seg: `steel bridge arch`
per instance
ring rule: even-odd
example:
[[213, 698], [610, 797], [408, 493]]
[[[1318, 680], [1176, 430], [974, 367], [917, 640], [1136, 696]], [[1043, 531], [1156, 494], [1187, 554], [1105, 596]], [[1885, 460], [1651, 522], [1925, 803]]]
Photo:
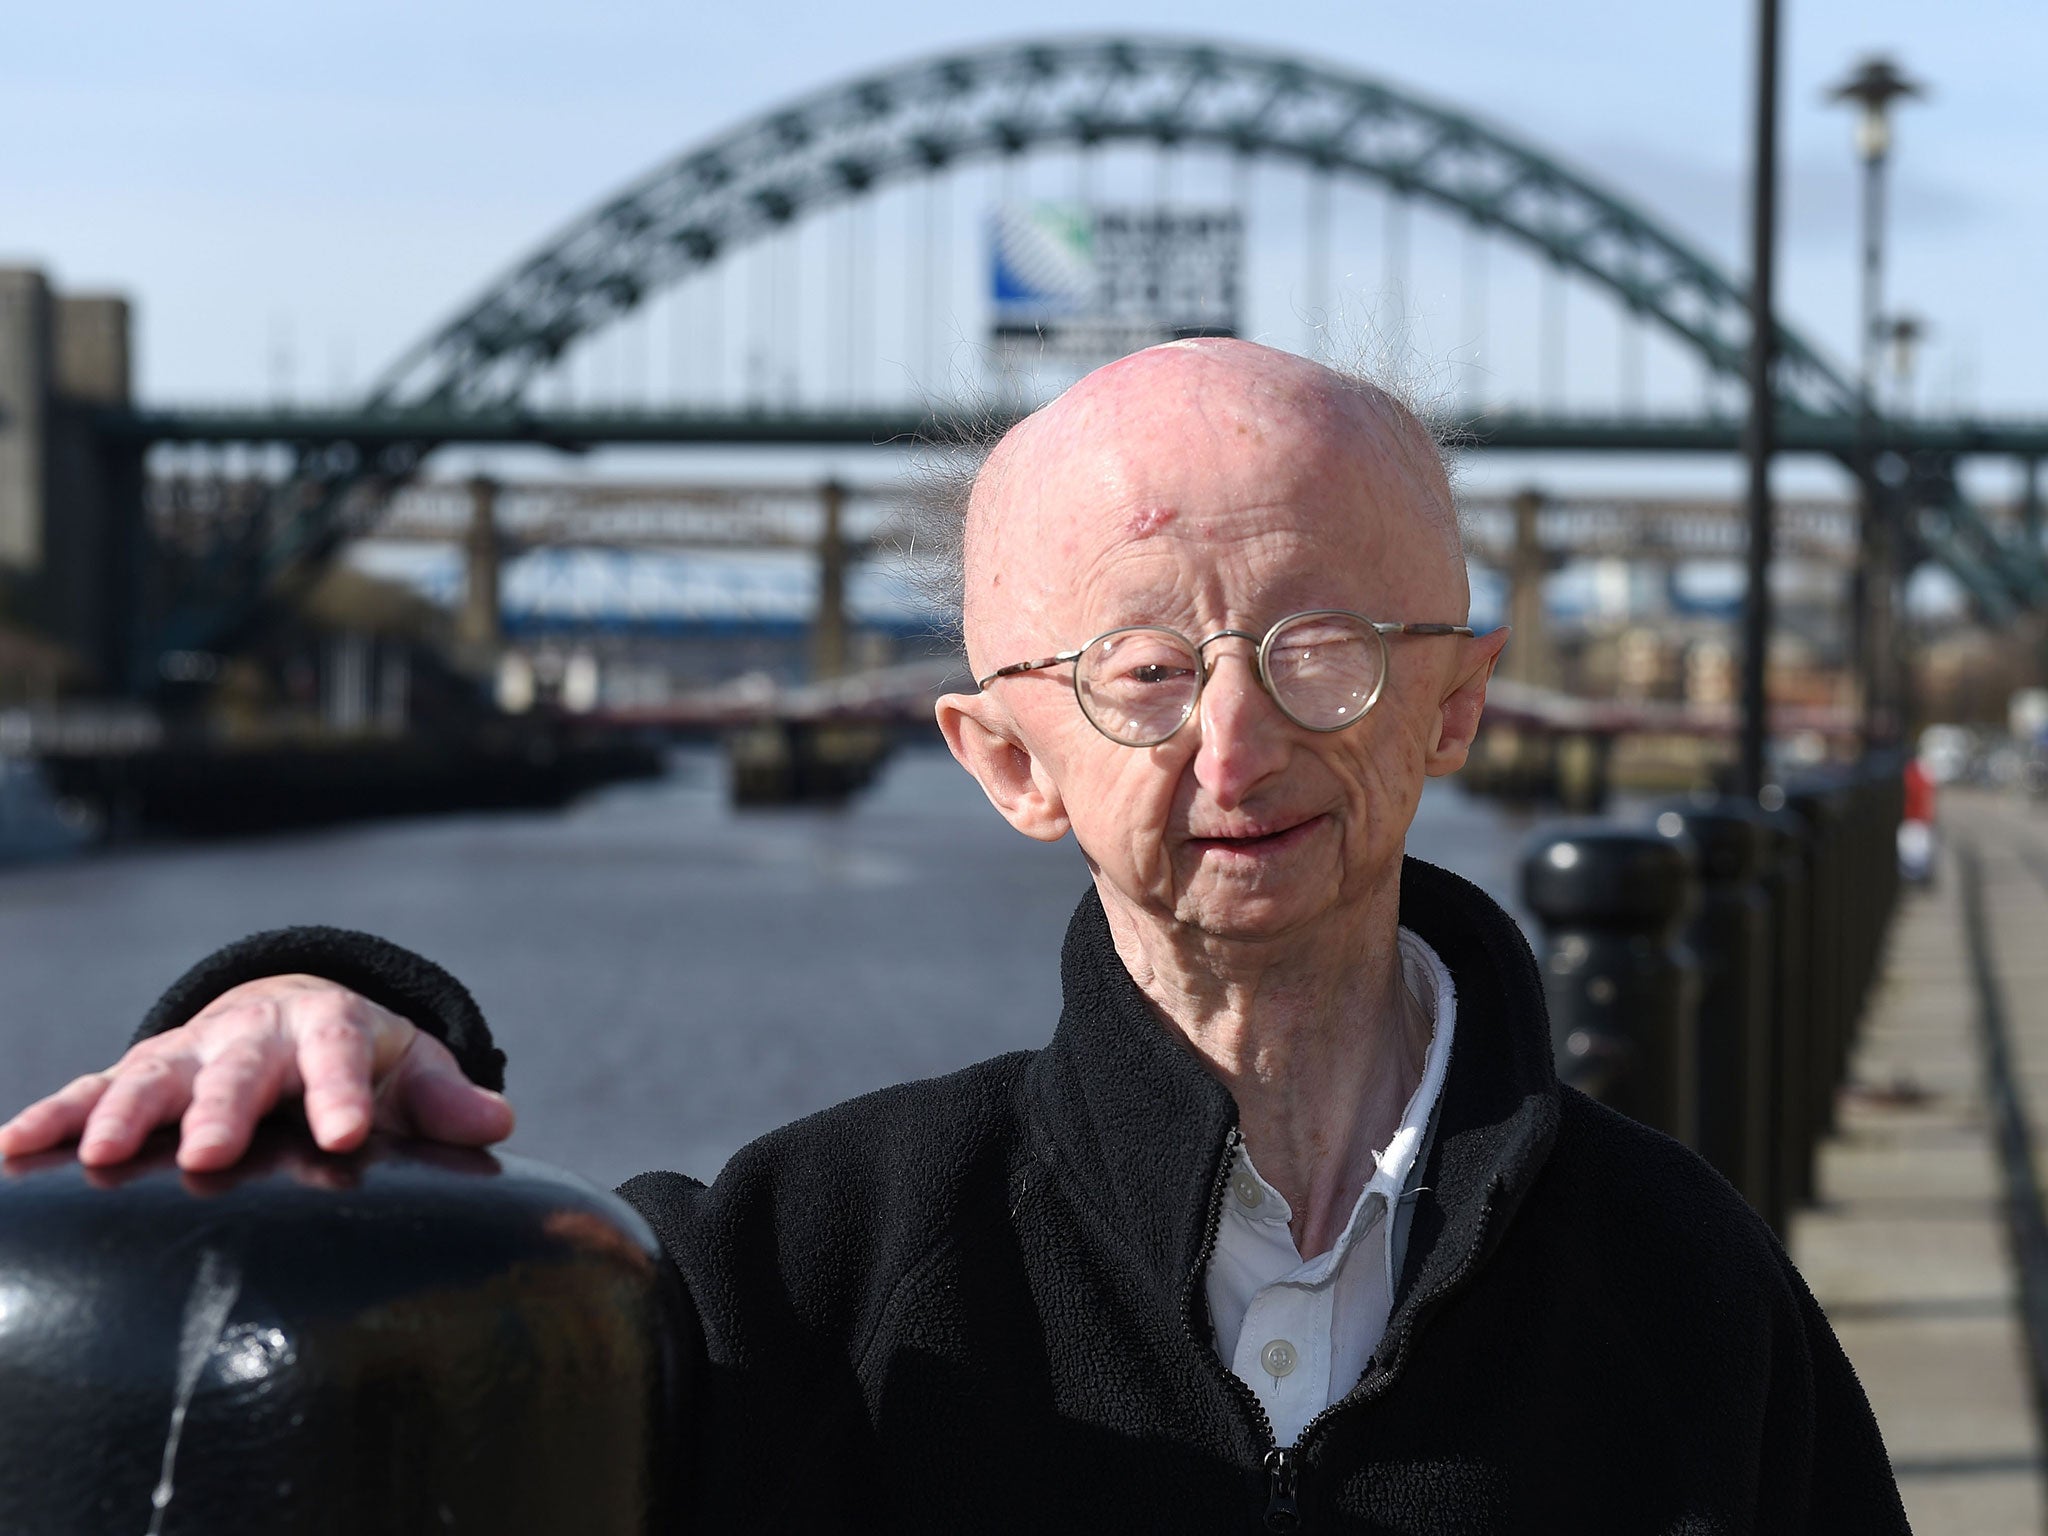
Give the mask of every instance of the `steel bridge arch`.
[[[748, 121], [660, 165], [573, 221], [381, 376], [368, 401], [374, 407], [498, 408], [516, 403], [530, 380], [580, 337], [629, 312], [650, 294], [805, 215], [899, 181], [1042, 147], [1137, 142], [1202, 145], [1302, 162], [1320, 170], [1377, 180], [1398, 194], [1426, 198], [1514, 238], [1609, 291], [1638, 315], [1663, 325], [1720, 376], [1740, 377], [1751, 324], [1744, 292], [1710, 260], [1632, 205], [1503, 130], [1365, 76], [1233, 45], [1166, 39], [1105, 38], [1022, 42], [942, 55], [823, 89]], [[1784, 407], [1826, 417], [1853, 413], [1857, 392], [1816, 350], [1780, 325], [1778, 383]]]

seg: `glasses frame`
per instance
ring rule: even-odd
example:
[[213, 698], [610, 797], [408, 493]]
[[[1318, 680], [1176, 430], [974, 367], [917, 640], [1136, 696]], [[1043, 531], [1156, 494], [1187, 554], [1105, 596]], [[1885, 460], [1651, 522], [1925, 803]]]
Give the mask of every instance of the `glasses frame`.
[[[1201, 694], [1214, 668], [1206, 647], [1225, 638], [1241, 638], [1255, 644], [1255, 672], [1262, 688], [1282, 715], [1300, 728], [1325, 735], [1353, 727], [1370, 713], [1384, 692], [1392, 661], [1387, 639], [1391, 635], [1474, 637], [1475, 631], [1467, 624], [1377, 622], [1353, 611], [1332, 608], [1304, 610], [1280, 617], [1261, 637], [1248, 631], [1224, 628], [1198, 642], [1165, 625], [1125, 625], [1102, 632], [1082, 647], [1001, 667], [976, 681], [976, 691], [985, 691], [995, 680], [1075, 662], [1099, 644], [1120, 635], [1145, 631], [1173, 636], [1193, 652], [1198, 662], [1196, 689], [1175, 727], [1153, 741], [1128, 741], [1111, 733], [1095, 717], [1082, 698], [1078, 665], [1070, 678], [1077, 706], [1093, 728], [1115, 743], [1142, 750], [1160, 746], [1173, 739], [1198, 710]], [[1273, 684], [1268, 664], [1269, 651], [1282, 630], [1299, 620], [1318, 617], [1345, 617], [1362, 623], [1375, 634], [1381, 649], [1380, 675], [1369, 698], [1356, 715], [1336, 725], [1317, 725], [1302, 720], [1286, 707]]]

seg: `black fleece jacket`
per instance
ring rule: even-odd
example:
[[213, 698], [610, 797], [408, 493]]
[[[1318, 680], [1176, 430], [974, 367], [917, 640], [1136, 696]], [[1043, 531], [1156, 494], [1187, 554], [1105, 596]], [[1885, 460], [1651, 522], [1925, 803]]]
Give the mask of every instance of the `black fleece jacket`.
[[[1064, 1010], [1049, 1046], [866, 1096], [782, 1128], [738, 1152], [714, 1184], [652, 1172], [621, 1188], [659, 1234], [695, 1302], [703, 1367], [691, 1455], [701, 1530], [1569, 1533], [1903, 1532], [1907, 1526], [1876, 1425], [1847, 1359], [1785, 1253], [1735, 1192], [1691, 1152], [1556, 1082], [1539, 979], [1520, 930], [1474, 886], [1413, 859], [1404, 870], [1400, 919], [1437, 950], [1455, 981], [1459, 1011], [1452, 1058], [1412, 1216], [1398, 1297], [1380, 1349], [1359, 1383], [1285, 1450], [1213, 1347], [1202, 1282], [1238, 1133], [1233, 1098], [1158, 1022], [1120, 962], [1096, 896], [1084, 898], [1064, 943]], [[169, 1028], [232, 983], [289, 968], [341, 979], [449, 1041], [474, 1079], [495, 1084], [503, 1063], [466, 991], [417, 957], [368, 936], [304, 929], [249, 939], [199, 966], [152, 1011], [150, 1029]]]

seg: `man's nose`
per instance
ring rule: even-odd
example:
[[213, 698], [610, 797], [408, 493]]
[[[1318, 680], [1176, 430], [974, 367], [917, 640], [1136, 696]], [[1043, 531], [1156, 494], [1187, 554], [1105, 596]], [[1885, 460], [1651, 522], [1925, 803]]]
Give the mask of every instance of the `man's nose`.
[[1231, 809], [1285, 762], [1289, 722], [1260, 682], [1255, 655], [1235, 645], [1230, 651], [1210, 656], [1210, 671], [1199, 700], [1197, 723], [1201, 737], [1195, 763], [1197, 777], [1222, 809]]

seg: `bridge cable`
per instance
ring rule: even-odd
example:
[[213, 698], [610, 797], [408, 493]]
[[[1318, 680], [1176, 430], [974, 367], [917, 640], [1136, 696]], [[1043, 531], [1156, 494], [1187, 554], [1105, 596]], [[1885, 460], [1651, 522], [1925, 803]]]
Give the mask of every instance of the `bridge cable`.
[[1462, 376], [1463, 411], [1475, 416], [1487, 409], [1483, 370], [1491, 364], [1485, 345], [1488, 320], [1488, 236], [1477, 220], [1467, 220], [1463, 227], [1461, 286], [1463, 325], [1460, 347], [1466, 352]]
[[1328, 284], [1331, 208], [1331, 175], [1322, 167], [1312, 166], [1309, 171], [1306, 218], [1307, 232], [1304, 312], [1307, 323], [1308, 352], [1311, 356], [1328, 357], [1330, 345], [1330, 312], [1327, 294]]
[[1396, 369], [1403, 365], [1408, 341], [1408, 281], [1410, 246], [1408, 198], [1389, 189], [1382, 200], [1382, 228], [1383, 244], [1382, 305], [1389, 311], [1383, 328], [1394, 355]]
[[1540, 410], [1542, 414], [1564, 414], [1566, 346], [1566, 291], [1564, 270], [1558, 262], [1546, 260], [1541, 263], [1540, 334], [1538, 363], [1541, 395]]

